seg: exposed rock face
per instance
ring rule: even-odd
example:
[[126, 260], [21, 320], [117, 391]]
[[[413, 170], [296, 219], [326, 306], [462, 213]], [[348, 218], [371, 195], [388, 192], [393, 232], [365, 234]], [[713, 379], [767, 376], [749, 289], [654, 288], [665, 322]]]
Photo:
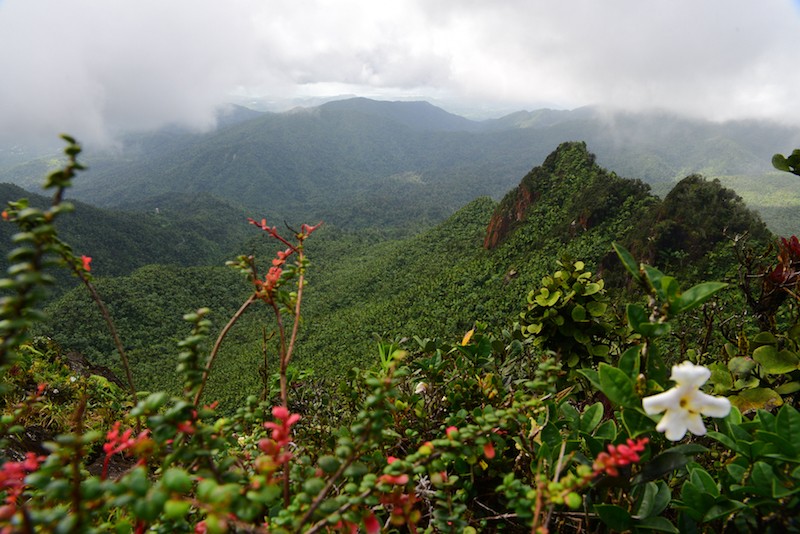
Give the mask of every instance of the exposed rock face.
[[534, 203], [538, 196], [534, 191], [530, 191], [522, 182], [513, 192], [514, 196], [511, 209], [502, 211], [498, 209], [493, 215], [489, 223], [484, 243], [484, 248], [489, 249], [493, 249], [511, 232], [515, 225], [524, 221], [529, 207]]

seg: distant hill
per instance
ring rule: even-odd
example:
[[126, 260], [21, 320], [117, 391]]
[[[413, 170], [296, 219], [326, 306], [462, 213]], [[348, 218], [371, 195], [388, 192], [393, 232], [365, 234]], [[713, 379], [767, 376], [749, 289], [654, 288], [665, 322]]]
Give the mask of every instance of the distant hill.
[[[225, 202], [205, 194], [178, 196], [169, 194], [130, 206], [140, 211], [122, 211], [102, 209], [80, 202], [74, 202], [76, 210], [58, 220], [59, 236], [72, 246], [75, 253], [94, 257], [93, 273], [100, 276], [129, 274], [140, 267], [155, 263], [187, 266], [221, 264], [239, 250], [240, 243], [250, 234], [244, 211], [238, 209]], [[50, 199], [41, 195], [31, 193], [11, 184], [0, 184], [0, 205], [5, 206], [8, 201], [26, 197], [33, 206], [43, 208], [49, 205]], [[4, 251], [0, 260], [0, 267], [5, 268], [5, 253], [17, 228], [12, 223], [0, 222], [0, 250]]]
[[[800, 217], [787, 221], [776, 208], [800, 207], [800, 184], [786, 191], [770, 163], [772, 154], [800, 147], [800, 130], [761, 121], [717, 123], [684, 118], [666, 113], [624, 113], [591, 108], [562, 111], [548, 110], [524, 111], [489, 121], [472, 121], [449, 113], [426, 102], [386, 102], [355, 98], [280, 113], [256, 113], [239, 108], [213, 132], [198, 134], [169, 130], [130, 139], [124, 150], [86, 159], [93, 171], [73, 189], [78, 198], [97, 205], [122, 208], [156, 195], [207, 193], [279, 220], [323, 220], [354, 229], [373, 225], [410, 230], [439, 222], [470, 200], [484, 195], [499, 199], [559, 142], [582, 140], [592, 147], [602, 165], [621, 176], [641, 179], [662, 196], [683, 177], [698, 173], [736, 188], [749, 204], [762, 211], [771, 227], [787, 233], [800, 232]], [[52, 161], [40, 160], [0, 172], [0, 180], [26, 185], [36, 183]], [[781, 189], [779, 204], [769, 193]]]

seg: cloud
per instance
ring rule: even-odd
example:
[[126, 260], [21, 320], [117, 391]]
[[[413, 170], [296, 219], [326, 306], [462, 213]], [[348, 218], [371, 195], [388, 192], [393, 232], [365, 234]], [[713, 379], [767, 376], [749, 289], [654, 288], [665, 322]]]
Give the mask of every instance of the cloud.
[[508, 108], [529, 108], [545, 104], [568, 108], [592, 104], [638, 109], [656, 107], [717, 119], [764, 116], [800, 121], [800, 71], [796, 67], [796, 51], [800, 49], [798, 1], [694, 0], [623, 0], [554, 2], [458, 0], [382, 2], [363, 0], [260, 1], [256, 0], [150, 0], [105, 2], [98, 0], [6, 0], [0, 3], [0, 73], [0, 141], [69, 132], [91, 141], [107, 140], [122, 130], [146, 130], [173, 123], [199, 129], [213, 127], [215, 110], [237, 93], [277, 100], [337, 91], [386, 98], [416, 97]]

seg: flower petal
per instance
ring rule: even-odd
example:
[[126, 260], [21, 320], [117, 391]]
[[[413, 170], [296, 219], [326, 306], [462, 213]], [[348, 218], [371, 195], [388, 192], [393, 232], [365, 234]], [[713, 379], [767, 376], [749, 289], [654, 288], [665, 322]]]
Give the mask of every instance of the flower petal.
[[689, 431], [696, 435], [701, 436], [706, 434], [706, 428], [703, 422], [701, 415], [698, 413], [692, 413], [688, 415], [686, 422]]
[[680, 401], [681, 393], [677, 388], [673, 388], [668, 391], [644, 398], [642, 401], [643, 410], [649, 415], [653, 415], [668, 410], [678, 409], [680, 406]]
[[671, 441], [678, 441], [683, 438], [686, 433], [688, 426], [687, 417], [688, 413], [684, 410], [668, 410], [657, 425], [656, 430], [665, 433], [665, 437]]
[[704, 384], [711, 376], [710, 370], [702, 366], [697, 366], [688, 361], [672, 367], [671, 379], [680, 385], [691, 386], [698, 388]]
[[716, 397], [700, 392], [698, 392], [693, 400], [693, 404], [694, 408], [705, 416], [721, 418], [726, 416], [730, 413], [731, 405], [729, 400], [724, 397]]

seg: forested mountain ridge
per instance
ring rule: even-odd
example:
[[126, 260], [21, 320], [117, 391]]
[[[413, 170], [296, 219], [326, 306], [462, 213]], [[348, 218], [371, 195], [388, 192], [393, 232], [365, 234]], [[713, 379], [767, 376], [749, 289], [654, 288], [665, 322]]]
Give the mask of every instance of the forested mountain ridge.
[[[602, 268], [605, 276], [620, 266], [609, 260], [612, 241], [633, 244], [653, 228], [653, 219], [664, 225], [690, 224], [718, 246], [709, 248], [689, 265], [671, 264], [687, 280], [719, 275], [729, 269], [717, 222], [728, 213], [741, 222], [740, 229], [763, 228], [758, 218], [718, 184], [691, 177], [678, 191], [695, 186], [726, 201], [716, 206], [701, 195], [694, 204], [683, 199], [662, 202], [641, 182], [624, 179], [601, 168], [583, 143], [565, 143], [523, 178], [521, 187], [539, 192], [536, 200], [524, 208], [523, 217], [489, 250], [483, 246], [493, 218], [501, 217], [507, 206], [485, 197], [468, 204], [443, 223], [416, 236], [395, 240], [374, 239], [370, 233], [344, 231], [334, 226], [323, 227], [306, 244], [312, 261], [304, 303], [304, 323], [295, 363], [297, 368], [329, 376], [339, 376], [352, 366], [374, 364], [374, 334], [390, 338], [410, 335], [457, 337], [479, 320], [500, 328], [512, 322], [524, 306], [526, 294], [556, 267], [555, 261], [565, 256], [585, 261], [591, 271]], [[178, 349], [173, 343], [187, 333], [179, 319], [162, 317], [166, 312], [177, 316], [179, 306], [212, 306], [217, 328], [234, 312], [248, 291], [248, 283], [217, 268], [171, 268], [166, 272], [155, 266], [139, 270], [129, 277], [100, 280], [98, 286], [113, 311], [118, 309], [121, 334], [137, 338], [131, 353], [138, 381], [168, 388], [174, 379], [174, 362]], [[257, 370], [263, 359], [261, 326], [264, 310], [250, 310], [235, 327], [220, 353], [220, 367], [211, 384], [210, 396], [233, 403], [263, 386]], [[80, 291], [73, 291], [48, 308], [51, 319], [43, 333], [105, 365], [116, 366], [113, 348], [88, 298]], [[256, 232], [244, 251], [264, 260], [274, 255], [273, 244]], [[699, 220], [715, 221], [707, 225], [686, 220], [681, 209], [690, 210]], [[159, 325], [143, 332], [136, 330], [140, 324]], [[160, 296], [170, 299], [168, 304], [158, 305]], [[202, 288], [212, 288], [206, 300]], [[678, 240], [664, 246], [683, 246]], [[715, 262], [703, 262], [706, 254]]]
[[[800, 205], [800, 191], [768, 165], [772, 154], [800, 145], [800, 130], [771, 123], [752, 121], [717, 123], [684, 118], [664, 113], [621, 113], [586, 107], [571, 111], [541, 110], [515, 113], [499, 119], [476, 122], [454, 115], [425, 102], [385, 102], [356, 98], [288, 112], [255, 114], [240, 109], [235, 120], [220, 123], [219, 129], [202, 135], [171, 130], [137, 137], [125, 150], [87, 160], [93, 171], [76, 183], [73, 195], [96, 205], [122, 207], [157, 195], [206, 192], [277, 219], [325, 220], [342, 227], [361, 228], [375, 224], [410, 231], [435, 224], [471, 200], [484, 195], [499, 199], [531, 168], [531, 161], [542, 161], [559, 142], [585, 140], [607, 168], [622, 176], [636, 177], [649, 184], [663, 197], [678, 180], [693, 173], [720, 178], [723, 185], [732, 185], [755, 208], [769, 216], [768, 223], [780, 233], [795, 233], [800, 223], [790, 208]], [[0, 181], [10, 181], [31, 188], [49, 164], [45, 161], [0, 172]]]
[[[245, 236], [245, 212], [233, 207], [226, 202], [204, 194], [155, 198], [135, 207], [139, 211], [125, 211], [102, 209], [80, 202], [75, 202], [75, 212], [64, 218], [60, 231], [62, 239], [71, 245], [77, 254], [84, 254], [95, 258], [93, 269], [99, 276], [119, 276], [129, 274], [140, 267], [156, 263], [164, 265], [172, 264], [185, 266], [218, 264], [235, 252]], [[22, 189], [12, 184], [0, 184], [0, 203], [4, 206], [10, 201], [25, 198], [35, 207], [42, 208], [50, 204], [51, 199]], [[9, 224], [0, 224], [0, 238], [7, 248], [16, 229]], [[62, 282], [68, 278], [65, 272], [59, 272]], [[6, 259], [3, 253], [0, 266], [6, 265]]]

